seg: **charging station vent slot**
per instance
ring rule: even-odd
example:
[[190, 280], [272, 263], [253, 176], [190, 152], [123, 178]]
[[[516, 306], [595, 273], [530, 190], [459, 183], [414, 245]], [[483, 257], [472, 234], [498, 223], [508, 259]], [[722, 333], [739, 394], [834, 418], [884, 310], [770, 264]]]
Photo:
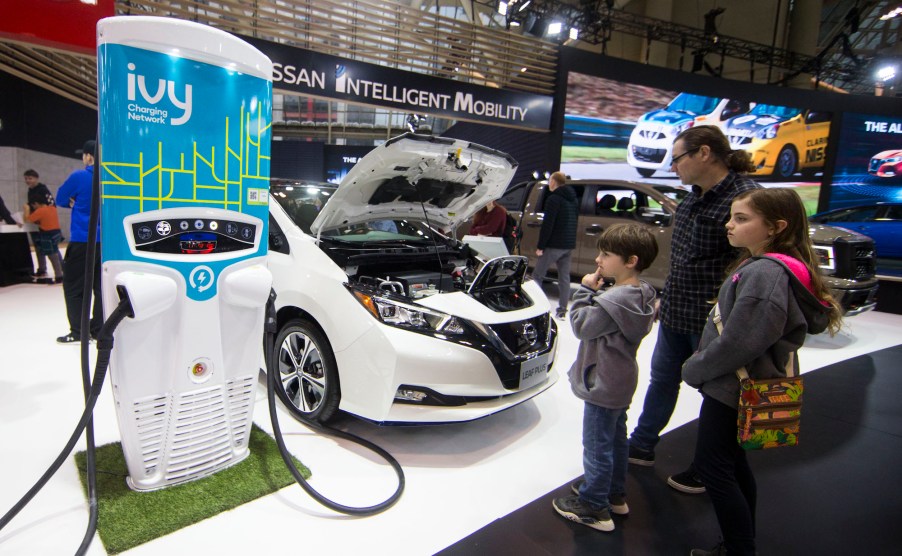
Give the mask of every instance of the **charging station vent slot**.
[[256, 378], [253, 374], [227, 381], [229, 414], [234, 446], [244, 446], [247, 442], [248, 420], [252, 410], [254, 389], [256, 382]]
[[215, 387], [184, 393], [178, 399], [174, 417], [176, 421], [172, 442], [172, 447], [166, 469], [166, 477], [167, 481], [193, 476], [198, 476], [228, 461], [232, 456], [222, 386]]
[[170, 396], [164, 394], [134, 401], [133, 407], [135, 422], [144, 463], [145, 475], [148, 476], [155, 472], [159, 462], [165, 435], [166, 425], [170, 408]]

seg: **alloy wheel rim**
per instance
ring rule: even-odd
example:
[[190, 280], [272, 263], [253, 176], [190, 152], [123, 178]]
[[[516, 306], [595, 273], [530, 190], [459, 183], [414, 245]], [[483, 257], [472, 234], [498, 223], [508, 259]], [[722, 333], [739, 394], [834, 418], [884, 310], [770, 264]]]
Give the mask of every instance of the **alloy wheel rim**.
[[325, 395], [326, 379], [320, 351], [313, 340], [305, 334], [300, 332], [291, 332], [283, 341], [280, 347], [278, 365], [282, 389], [294, 406], [303, 413], [313, 413], [322, 403]]

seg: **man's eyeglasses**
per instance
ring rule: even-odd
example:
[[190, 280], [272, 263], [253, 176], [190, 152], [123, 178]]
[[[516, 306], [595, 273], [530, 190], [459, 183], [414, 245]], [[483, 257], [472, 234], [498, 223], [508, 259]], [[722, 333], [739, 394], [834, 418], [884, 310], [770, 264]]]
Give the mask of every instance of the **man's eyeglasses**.
[[697, 147], [695, 148], [687, 151], [677, 156], [672, 158], [672, 165], [674, 165], [678, 163], [681, 159], [696, 152], [701, 148]]

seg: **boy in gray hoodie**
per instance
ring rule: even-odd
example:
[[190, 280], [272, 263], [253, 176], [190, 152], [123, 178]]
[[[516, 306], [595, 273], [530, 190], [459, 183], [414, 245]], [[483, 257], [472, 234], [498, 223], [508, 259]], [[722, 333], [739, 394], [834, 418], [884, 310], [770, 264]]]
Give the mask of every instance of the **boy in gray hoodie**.
[[[584, 477], [571, 486], [575, 495], [556, 499], [552, 502], [556, 511], [568, 519], [602, 531], [611, 531], [615, 528], [610, 514], [627, 515], [629, 510], [625, 498], [625, 484], [628, 461], [628, 443], [626, 429], [627, 410], [637, 386], [638, 370], [636, 355], [639, 344], [651, 329], [654, 320], [656, 291], [639, 277], [640, 273], [651, 265], [658, 253], [657, 243], [651, 232], [638, 224], [617, 224], [606, 229], [598, 241], [597, 271], [583, 277], [581, 287], [574, 295], [570, 318], [572, 329], [580, 342], [576, 360], [568, 373], [574, 395], [585, 401], [583, 424], [583, 455]], [[600, 291], [604, 278], [614, 279], [614, 286], [604, 291]]]

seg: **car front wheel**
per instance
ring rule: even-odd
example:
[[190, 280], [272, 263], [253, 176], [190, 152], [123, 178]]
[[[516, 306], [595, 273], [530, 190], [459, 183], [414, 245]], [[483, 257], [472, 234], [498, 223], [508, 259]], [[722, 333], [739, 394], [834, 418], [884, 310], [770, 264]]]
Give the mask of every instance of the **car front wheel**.
[[285, 405], [294, 413], [304, 419], [324, 423], [334, 416], [338, 408], [340, 397], [340, 390], [336, 363], [330, 345], [318, 328], [309, 321], [302, 319], [288, 321], [281, 329], [275, 341], [273, 364], [276, 368], [269, 371], [277, 373], [276, 393]]
[[636, 168], [637, 171], [640, 175], [641, 176], [645, 178], [649, 178], [653, 176], [655, 172], [655, 170], [654, 169], [644, 168]]
[[797, 166], [797, 155], [795, 150], [792, 146], [786, 145], [780, 152], [777, 158], [773, 178], [780, 180], [786, 180], [791, 178], [795, 173]]

